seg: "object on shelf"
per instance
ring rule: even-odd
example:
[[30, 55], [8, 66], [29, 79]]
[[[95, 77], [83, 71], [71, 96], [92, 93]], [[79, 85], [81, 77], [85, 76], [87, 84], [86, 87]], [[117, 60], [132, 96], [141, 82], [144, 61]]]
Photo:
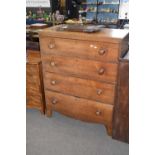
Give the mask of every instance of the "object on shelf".
[[64, 15], [61, 15], [58, 9], [55, 14], [55, 17], [56, 21], [58, 24], [63, 23], [64, 19]]
[[44, 28], [48, 27], [48, 25], [43, 23], [34, 23], [36, 24], [32, 24], [31, 23], [30, 28], [35, 29]]
[[126, 24], [122, 27], [125, 29], [129, 29], [129, 24]]
[[88, 33], [97, 32], [101, 30], [101, 27], [100, 27], [93, 25], [84, 25], [78, 24], [70, 25], [64, 24], [66, 25], [62, 25], [57, 28], [58, 31], [64, 31], [79, 32], [87, 32]]
[[116, 20], [118, 19], [119, 9], [119, 0], [85, 0], [80, 7], [80, 11], [81, 15], [85, 17], [87, 19], [91, 19], [96, 21], [96, 23], [104, 23], [105, 20], [108, 19], [110, 20], [105, 23], [112, 23], [110, 22], [112, 21], [113, 24], [114, 22], [112, 20]]
[[76, 19], [69, 19], [64, 22], [67, 24], [80, 24], [80, 21]]

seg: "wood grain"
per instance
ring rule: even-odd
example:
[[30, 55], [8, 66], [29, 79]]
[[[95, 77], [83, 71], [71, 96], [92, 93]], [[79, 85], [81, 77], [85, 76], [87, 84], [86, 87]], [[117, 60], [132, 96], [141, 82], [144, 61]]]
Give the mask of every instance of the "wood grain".
[[27, 96], [29, 93], [30, 95], [35, 94], [40, 94], [40, 86], [36, 84], [34, 85], [35, 84], [31, 84], [27, 83], [26, 86], [26, 92]]
[[[102, 103], [89, 100], [75, 97], [61, 94], [59, 93], [48, 91], [45, 92], [46, 96], [46, 100], [48, 107], [52, 112], [52, 110], [57, 111], [68, 116], [73, 117], [77, 119], [89, 122], [101, 123], [105, 123], [107, 127], [111, 127], [112, 126], [112, 122], [113, 106], [111, 105], [104, 104]], [[54, 104], [54, 100], [56, 101]]]
[[114, 104], [115, 90], [115, 85], [104, 83], [99, 82], [91, 80], [89, 80], [78, 78], [66, 76], [54, 73], [50, 73], [46, 72], [44, 76], [45, 80], [45, 82], [44, 84], [46, 89], [53, 91], [61, 92], [62, 93], [71, 95], [83, 98], [90, 99], [101, 102], [104, 102], [110, 104]]
[[121, 60], [120, 62], [119, 69], [119, 74], [117, 96], [116, 104], [115, 105], [113, 125], [113, 138], [119, 140], [123, 141], [128, 143], [129, 141], [129, 61], [125, 61]]
[[29, 108], [35, 108], [39, 110], [43, 115], [45, 112], [45, 100], [43, 84], [42, 73], [41, 60], [39, 51], [35, 51], [29, 50], [31, 51], [27, 51], [27, 55], [28, 55], [27, 59], [26, 68], [26, 103], [27, 103], [26, 107]]
[[[81, 120], [98, 123], [103, 123], [105, 126], [109, 135], [111, 135], [115, 133], [116, 137], [123, 137], [119, 133], [126, 130], [125, 115], [121, 115], [126, 108], [125, 104], [122, 103], [120, 108], [117, 98], [119, 91], [123, 92], [123, 88], [122, 90], [117, 89], [120, 76], [119, 74], [126, 74], [120, 72], [119, 69], [120, 57], [124, 55], [124, 54], [128, 48], [128, 30], [109, 29], [103, 28], [100, 32], [89, 34], [91, 33], [73, 32], [69, 32], [57, 31], [58, 26], [53, 27], [45, 29], [39, 33], [39, 37], [41, 50], [41, 58], [43, 65], [44, 82], [45, 86], [46, 106], [46, 115], [51, 116], [53, 111], [57, 111], [65, 115]], [[113, 106], [117, 112], [113, 118]], [[117, 106], [121, 112], [117, 111]], [[115, 124], [119, 119], [119, 123]], [[115, 126], [115, 131], [112, 130]]]
[[79, 59], [80, 58], [73, 58], [57, 56], [53, 56], [43, 55], [42, 58], [43, 66], [45, 71], [56, 73], [71, 75], [73, 75], [77, 77], [85, 78], [98, 81], [105, 82], [116, 83], [117, 73], [117, 66], [119, 66], [115, 63], [105, 63], [96, 61]]
[[128, 30], [114, 29], [103, 28], [100, 32], [92, 33], [75, 32], [56, 31], [59, 26], [53, 26], [55, 27], [50, 27], [46, 29], [42, 30], [44, 31], [39, 32], [39, 38], [45, 36], [49, 36], [55, 38], [63, 38], [81, 40], [98, 41], [109, 43], [114, 43], [118, 44], [122, 42], [122, 41], [128, 34], [129, 33]]
[[77, 40], [73, 40], [47, 37], [42, 37], [44, 38], [40, 38], [40, 41], [42, 53], [56, 55], [69, 56], [87, 59], [102, 61], [117, 62], [118, 62], [119, 56], [118, 45], [116, 44], [109, 44], [101, 42], [83, 41]]

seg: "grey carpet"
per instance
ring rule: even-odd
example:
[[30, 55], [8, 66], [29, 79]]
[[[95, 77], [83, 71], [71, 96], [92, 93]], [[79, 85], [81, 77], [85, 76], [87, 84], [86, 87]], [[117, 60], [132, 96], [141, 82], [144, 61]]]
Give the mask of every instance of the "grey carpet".
[[27, 135], [26, 139], [27, 143], [27, 155], [128, 155], [129, 153], [129, 145], [125, 143], [123, 143], [113, 139], [107, 135], [106, 131], [103, 125], [99, 124], [88, 123], [73, 119], [67, 117], [55, 112], [51, 118], [48, 118], [40, 114], [40, 112], [36, 110], [27, 110], [27, 121], [26, 119], [27, 127]]

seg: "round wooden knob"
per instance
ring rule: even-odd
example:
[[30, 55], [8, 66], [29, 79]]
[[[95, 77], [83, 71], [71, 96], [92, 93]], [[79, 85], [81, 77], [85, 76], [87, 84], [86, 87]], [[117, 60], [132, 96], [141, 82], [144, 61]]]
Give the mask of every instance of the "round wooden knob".
[[55, 66], [55, 62], [52, 61], [51, 64], [52, 68], [53, 67]]
[[53, 103], [54, 105], [58, 103], [58, 100], [57, 99], [53, 99], [52, 101], [52, 105]]
[[98, 53], [100, 54], [98, 55], [104, 55], [105, 54], [107, 50], [103, 48], [101, 49], [100, 49]]
[[104, 68], [100, 68], [98, 72], [99, 75], [103, 75], [105, 71]]
[[103, 113], [99, 110], [97, 110], [96, 113], [97, 116], [99, 116]]
[[101, 89], [97, 89], [97, 94], [100, 95], [101, 95], [103, 91]]
[[48, 45], [49, 49], [53, 49], [55, 46], [56, 45], [51, 43]]
[[53, 85], [57, 84], [56, 83], [56, 81], [52, 80], [51, 83]]

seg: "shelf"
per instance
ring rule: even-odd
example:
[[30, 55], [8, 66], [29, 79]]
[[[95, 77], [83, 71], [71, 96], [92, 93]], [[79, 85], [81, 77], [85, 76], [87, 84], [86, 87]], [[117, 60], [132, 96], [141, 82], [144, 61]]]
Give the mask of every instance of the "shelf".
[[99, 11], [97, 12], [100, 13], [108, 13], [115, 14], [119, 14], [117, 13], [111, 12]]
[[118, 20], [117, 22], [99, 22], [97, 23], [101, 23], [105, 25], [117, 25], [118, 24]]
[[86, 13], [88, 11], [85, 11], [79, 10], [79, 13]]
[[96, 13], [96, 11], [79, 11], [79, 13], [90, 13], [88, 12]]
[[96, 13], [96, 11], [87, 11], [87, 13]]
[[119, 5], [119, 3], [101, 3], [103, 4], [98, 3], [98, 5]]
[[[89, 18], [91, 18], [91, 17], [96, 19], [96, 22], [100, 17], [100, 16], [104, 18], [104, 17], [108, 17], [107, 16], [111, 18], [118, 19], [119, 10], [118, 8], [120, 4], [118, 1], [103, 1], [97, 0], [99, 1], [95, 0], [97, 1], [83, 1], [82, 3], [80, 14], [81, 12], [82, 16]], [[89, 10], [90, 8], [90, 12]], [[92, 8], [92, 12], [91, 10]]]
[[119, 5], [119, 3], [97, 3], [99, 4], [95, 3], [83, 3], [80, 5]]
[[82, 3], [82, 5], [97, 5], [97, 3]]

